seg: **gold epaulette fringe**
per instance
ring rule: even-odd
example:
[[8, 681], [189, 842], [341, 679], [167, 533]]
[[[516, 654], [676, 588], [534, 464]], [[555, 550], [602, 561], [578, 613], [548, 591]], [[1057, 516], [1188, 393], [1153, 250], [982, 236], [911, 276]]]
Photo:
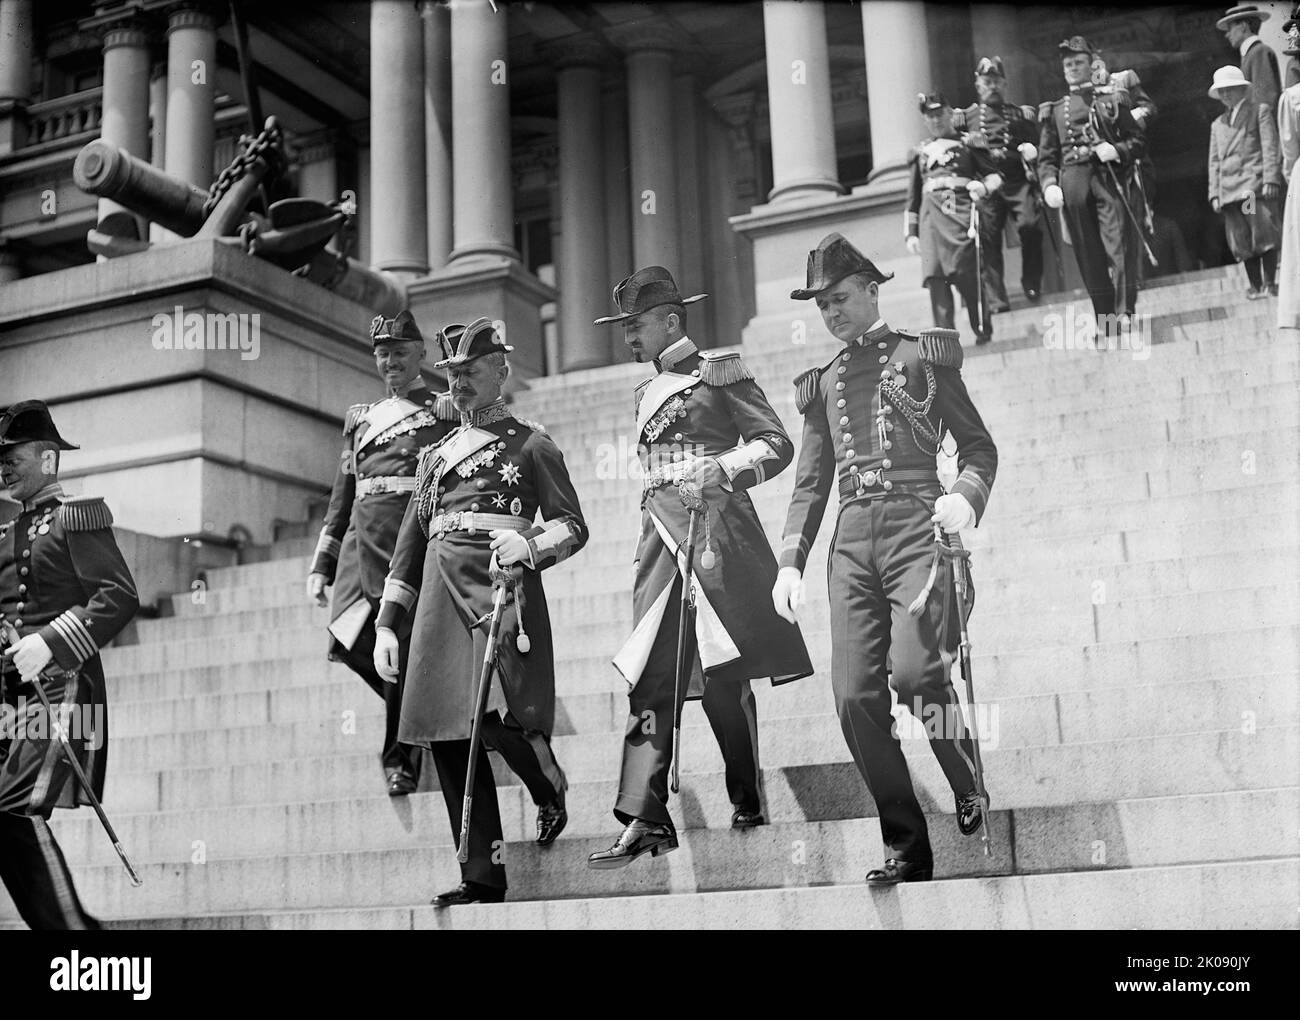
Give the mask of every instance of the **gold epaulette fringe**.
[[751, 380], [755, 377], [741, 359], [739, 352], [715, 352], [707, 351], [701, 353], [700, 370], [700, 380], [710, 386], [727, 386], [745, 380]]
[[963, 352], [959, 339], [959, 334], [956, 330], [941, 328], [934, 328], [921, 331], [918, 335], [919, 355], [922, 360], [935, 365], [960, 369], [963, 362]]
[[821, 367], [814, 367], [795, 377], [794, 382], [796, 390], [796, 406], [799, 413], [804, 415], [818, 393], [820, 376], [823, 370]]
[[61, 504], [60, 518], [65, 530], [72, 532], [85, 532], [105, 529], [111, 527], [113, 520], [111, 512], [101, 496], [71, 498]]
[[361, 403], [350, 406], [345, 414], [345, 418], [343, 432], [344, 435], [349, 435], [357, 428], [362, 414], [369, 408], [368, 404]]
[[436, 395], [433, 409], [435, 417], [440, 420], [460, 422], [460, 413], [455, 407], [451, 394], [446, 393]]

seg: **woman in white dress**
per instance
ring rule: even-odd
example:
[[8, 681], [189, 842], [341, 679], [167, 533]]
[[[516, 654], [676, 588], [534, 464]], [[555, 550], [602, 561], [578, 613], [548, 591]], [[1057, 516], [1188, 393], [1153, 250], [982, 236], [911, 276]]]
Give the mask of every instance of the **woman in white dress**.
[[[1281, 149], [1283, 178], [1289, 182], [1284, 214], [1282, 241], [1280, 247], [1278, 328], [1300, 329], [1300, 84], [1289, 86], [1281, 95], [1278, 106], [1278, 124]], [[1291, 56], [1300, 56], [1300, 19], [1294, 17], [1282, 26], [1287, 33], [1287, 47], [1284, 53]]]

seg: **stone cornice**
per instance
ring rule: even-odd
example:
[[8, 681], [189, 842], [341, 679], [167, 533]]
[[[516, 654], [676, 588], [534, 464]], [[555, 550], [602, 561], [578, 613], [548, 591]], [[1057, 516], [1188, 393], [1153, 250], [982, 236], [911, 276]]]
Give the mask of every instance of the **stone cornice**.
[[607, 30], [605, 34], [613, 44], [627, 54], [651, 51], [663, 51], [674, 53], [690, 48], [690, 38], [671, 25], [654, 22], [633, 22], [614, 26]]
[[581, 33], [544, 43], [537, 47], [538, 55], [558, 70], [579, 66], [600, 67], [608, 63], [613, 55], [608, 46], [592, 33]]

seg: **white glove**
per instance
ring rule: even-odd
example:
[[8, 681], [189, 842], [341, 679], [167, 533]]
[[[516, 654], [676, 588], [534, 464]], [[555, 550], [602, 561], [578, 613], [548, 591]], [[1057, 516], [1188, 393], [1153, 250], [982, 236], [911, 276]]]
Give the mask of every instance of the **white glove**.
[[979, 199], [984, 197], [987, 193], [987, 188], [981, 181], [975, 180], [971, 180], [966, 186], [969, 195], [974, 199]]
[[1094, 153], [1102, 162], [1108, 163], [1113, 162], [1117, 162], [1121, 159], [1118, 151], [1114, 145], [1108, 142], [1101, 142], [1092, 148]]
[[4, 653], [5, 657], [10, 658], [25, 682], [33, 682], [38, 678], [41, 672], [53, 659], [53, 654], [45, 640], [38, 634], [29, 634], [21, 639]]
[[399, 668], [399, 648], [397, 636], [394, 631], [386, 627], [376, 627], [376, 640], [373, 655], [373, 664], [377, 673], [387, 682], [396, 684]]
[[1048, 207], [1055, 209], [1061, 208], [1064, 204], [1064, 199], [1063, 192], [1060, 186], [1056, 184], [1052, 184], [1043, 189], [1043, 194], [1044, 200]]
[[914, 255], [919, 255], [921, 252], [921, 244], [918, 236], [908, 236], [906, 239], [906, 245], [908, 252]]
[[946, 531], [951, 533], [964, 530], [974, 525], [976, 516], [973, 508], [966, 498], [959, 493], [948, 493], [936, 499], [935, 508], [931, 521], [938, 524]]
[[1136, 107], [1130, 110], [1135, 121], [1140, 127], [1144, 126], [1144, 122], [1149, 113], [1146, 107]]
[[1032, 143], [1026, 142], [1019, 145], [1017, 151], [1025, 161], [1031, 163], [1036, 161], [1038, 153], [1036, 146]]
[[325, 607], [328, 603], [328, 599], [324, 592], [328, 582], [326, 575], [318, 572], [312, 572], [307, 579], [307, 595], [309, 600], [315, 602], [318, 606]]
[[805, 592], [800, 571], [792, 567], [784, 567], [779, 570], [772, 592], [772, 598], [775, 610], [781, 617], [791, 623], [797, 623], [798, 611], [804, 601]]
[[531, 566], [531, 553], [527, 542], [520, 533], [506, 529], [494, 530], [488, 532], [492, 540], [490, 547], [497, 556], [498, 563], [503, 567], [508, 567], [518, 563]]
[[1003, 177], [999, 174], [995, 173], [991, 173], [982, 180], [989, 195], [999, 190], [1003, 183]]

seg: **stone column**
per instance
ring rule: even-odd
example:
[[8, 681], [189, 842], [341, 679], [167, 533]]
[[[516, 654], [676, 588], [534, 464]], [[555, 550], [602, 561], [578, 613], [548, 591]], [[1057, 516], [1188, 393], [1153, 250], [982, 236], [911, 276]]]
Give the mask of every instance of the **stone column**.
[[917, 0], [872, 0], [861, 5], [864, 37], [873, 167], [871, 177], [902, 175], [906, 170], [906, 154], [923, 134], [923, 124], [917, 110], [915, 96], [933, 89], [926, 26], [925, 5]]
[[428, 271], [423, 83], [424, 69], [424, 32], [416, 6], [404, 0], [379, 0], [371, 6], [370, 80], [371, 96], [371, 189], [363, 198], [370, 223], [371, 265], [406, 279], [422, 275]]
[[[150, 125], [150, 163], [161, 170], [165, 170], [165, 150], [167, 95], [168, 82], [167, 67], [165, 61], [155, 61], [151, 68], [149, 113]], [[166, 240], [169, 234], [163, 227], [151, 222], [149, 226], [149, 240], [154, 243]]]
[[[674, 271], [679, 286], [690, 292], [709, 291], [711, 284], [705, 277], [704, 249], [707, 224], [704, 217], [701, 190], [707, 179], [707, 169], [700, 142], [698, 79], [694, 73], [680, 74], [674, 81], [674, 106], [678, 122], [679, 200], [678, 233], [679, 237], [680, 265]], [[711, 302], [708, 306], [695, 306], [696, 320], [690, 324], [701, 345], [718, 343], [707, 326], [712, 322], [714, 306]]]
[[608, 363], [609, 347], [604, 329], [593, 325], [593, 320], [606, 313], [606, 217], [601, 197], [605, 186], [602, 131], [601, 63], [607, 51], [594, 36], [561, 40], [543, 51], [557, 71], [559, 236], [555, 255], [558, 274], [559, 299], [557, 320], [559, 349], [558, 370], [562, 372]]
[[170, 10], [167, 33], [168, 56], [165, 149], [165, 169], [167, 173], [205, 189], [211, 185], [213, 177], [214, 116], [214, 94], [217, 70], [215, 22], [211, 14], [200, 5], [181, 5]]
[[662, 264], [677, 277], [681, 271], [678, 229], [680, 206], [677, 176], [677, 142], [680, 126], [673, 107], [673, 72], [674, 50], [681, 47], [680, 37], [670, 29], [652, 24], [639, 23], [609, 31], [610, 37], [625, 50], [628, 87], [628, 116], [631, 174], [631, 201], [633, 269]]
[[34, 25], [32, 13], [32, 0], [4, 0], [0, 5], [0, 154], [12, 151], [25, 143], [25, 125], [20, 116], [20, 112], [30, 100], [31, 86], [31, 69], [34, 41]]
[[[606, 219], [605, 249], [606, 267], [602, 277], [602, 316], [613, 312], [612, 293], [615, 286], [634, 271], [631, 238], [631, 222], [629, 201], [631, 193], [626, 90], [621, 70], [615, 75], [607, 75], [602, 82], [602, 123], [604, 186], [603, 194]], [[628, 353], [620, 330], [612, 329], [607, 338], [609, 360], [615, 362], [628, 361]]]
[[426, 0], [421, 7], [424, 30], [424, 90], [426, 202], [428, 262], [431, 269], [438, 269], [445, 265], [453, 245], [452, 125], [451, 66], [451, 21], [449, 8], [443, 4]]
[[[109, 28], [104, 35], [104, 56], [102, 102], [101, 139], [120, 147], [132, 155], [144, 160], [151, 159], [149, 112], [151, 94], [149, 36], [144, 25], [128, 21]], [[98, 203], [98, 221], [102, 224], [115, 213], [126, 214], [124, 207], [109, 199], [101, 198]], [[144, 239], [143, 223], [137, 217], [137, 236]]]
[[843, 191], [838, 182], [827, 40], [824, 8], [820, 0], [792, 3], [787, 0], [764, 0], [763, 9], [773, 172], [773, 187], [768, 197], [770, 201], [839, 194]]
[[519, 257], [513, 246], [513, 213], [506, 7], [500, 4], [495, 11], [487, 0], [459, 0], [452, 6], [452, 104], [454, 108], [452, 154], [455, 207], [454, 242], [449, 261], [456, 263]]

